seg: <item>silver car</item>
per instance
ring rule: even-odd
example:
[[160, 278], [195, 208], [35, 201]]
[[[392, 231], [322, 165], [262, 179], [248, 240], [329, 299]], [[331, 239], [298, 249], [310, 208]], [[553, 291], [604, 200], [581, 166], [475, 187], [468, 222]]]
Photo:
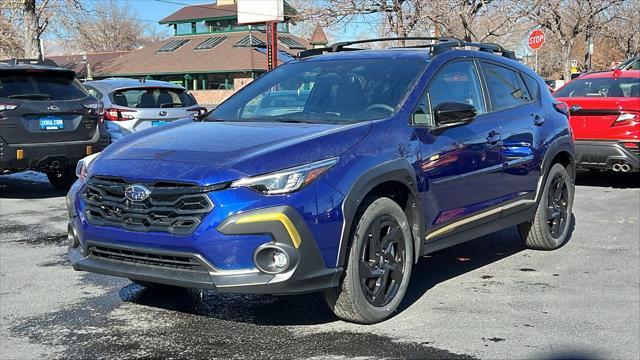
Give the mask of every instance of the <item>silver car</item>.
[[124, 78], [109, 78], [104, 80], [88, 81], [83, 84], [92, 95], [103, 102], [105, 107], [104, 120], [112, 141], [116, 140], [131, 133], [156, 126], [160, 126], [172, 121], [196, 116], [203, 113], [207, 110], [196, 103], [196, 99], [182, 87], [169, 82], [150, 80], [146, 81]]

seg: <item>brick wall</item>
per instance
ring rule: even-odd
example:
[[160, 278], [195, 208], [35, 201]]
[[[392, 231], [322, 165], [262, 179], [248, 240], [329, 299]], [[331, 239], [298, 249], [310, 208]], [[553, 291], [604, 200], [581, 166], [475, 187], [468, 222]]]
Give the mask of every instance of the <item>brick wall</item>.
[[234, 90], [203, 90], [189, 91], [196, 99], [199, 104], [203, 105], [208, 107], [217, 105], [254, 80], [250, 78], [234, 78]]

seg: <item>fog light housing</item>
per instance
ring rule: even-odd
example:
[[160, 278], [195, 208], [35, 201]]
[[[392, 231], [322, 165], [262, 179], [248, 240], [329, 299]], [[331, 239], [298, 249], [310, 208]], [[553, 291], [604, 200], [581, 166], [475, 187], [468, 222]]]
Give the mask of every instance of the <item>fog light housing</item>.
[[70, 249], [71, 248], [77, 248], [80, 244], [80, 242], [76, 232], [70, 222], [68, 225], [68, 235], [67, 235]]
[[284, 272], [290, 269], [291, 265], [291, 259], [288, 252], [279, 246], [269, 244], [269, 245], [258, 248], [254, 254], [254, 262], [259, 270], [264, 273], [271, 274], [276, 274]]

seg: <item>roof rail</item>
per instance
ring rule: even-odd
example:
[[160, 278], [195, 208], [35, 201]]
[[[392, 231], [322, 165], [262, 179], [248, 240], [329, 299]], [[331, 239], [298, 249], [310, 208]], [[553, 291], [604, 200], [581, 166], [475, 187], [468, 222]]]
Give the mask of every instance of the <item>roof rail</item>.
[[0, 62], [10, 65], [16, 66], [19, 65], [37, 65], [46, 66], [59, 67], [59, 65], [50, 59], [31, 59], [25, 58], [21, 59], [15, 58], [5, 60], [0, 60]]
[[448, 50], [456, 48], [475, 47], [480, 51], [494, 53], [500, 53], [501, 56], [511, 59], [516, 60], [515, 52], [505, 49], [500, 45], [493, 43], [483, 43], [465, 42], [459, 39], [451, 37], [403, 37], [399, 38], [381, 38], [341, 42], [335, 43], [327, 47], [306, 50], [298, 53], [298, 58], [303, 58], [316, 55], [320, 55], [327, 52], [337, 52], [363, 50], [359, 48], [349, 48], [348, 46], [359, 44], [378, 42], [397, 41], [431, 41], [432, 43], [416, 45], [393, 47], [396, 48], [430, 48], [433, 56], [438, 55]]

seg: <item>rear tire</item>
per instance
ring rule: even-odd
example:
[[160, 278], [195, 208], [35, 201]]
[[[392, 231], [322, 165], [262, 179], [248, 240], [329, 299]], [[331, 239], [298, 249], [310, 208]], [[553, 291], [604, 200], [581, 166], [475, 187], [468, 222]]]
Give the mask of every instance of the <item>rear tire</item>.
[[63, 171], [59, 172], [52, 172], [46, 173], [50, 183], [55, 188], [59, 190], [69, 190], [74, 182], [78, 179], [75, 174], [75, 165], [68, 165]]
[[352, 242], [348, 254], [348, 259], [341, 286], [325, 292], [325, 300], [336, 316], [347, 321], [364, 324], [371, 324], [387, 319], [397, 309], [405, 294], [408, 285], [413, 262], [413, 249], [411, 232], [405, 213], [399, 205], [389, 198], [378, 198], [370, 203], [356, 220], [358, 224], [351, 235]]
[[552, 166], [549, 172], [544, 186], [542, 195], [536, 212], [533, 221], [522, 223], [518, 225], [519, 232], [527, 247], [531, 249], [542, 250], [554, 250], [564, 245], [572, 231], [572, 208], [575, 190], [574, 185], [566, 169], [562, 164], [557, 163]]

